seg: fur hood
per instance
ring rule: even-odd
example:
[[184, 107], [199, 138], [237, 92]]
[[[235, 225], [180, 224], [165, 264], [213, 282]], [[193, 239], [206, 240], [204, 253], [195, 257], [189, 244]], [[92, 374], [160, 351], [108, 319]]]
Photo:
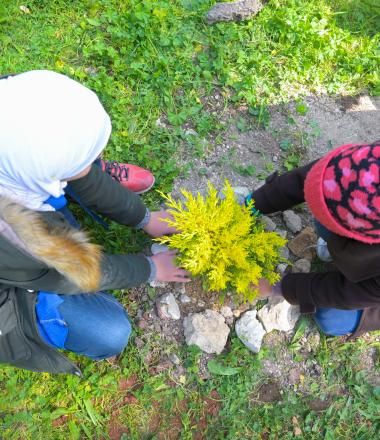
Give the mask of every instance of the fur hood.
[[66, 222], [59, 226], [49, 224], [40, 213], [23, 207], [3, 196], [0, 196], [0, 220], [11, 228], [17, 239], [15, 244], [51, 268], [55, 269], [75, 284], [84, 292], [97, 291], [101, 280], [101, 246], [90, 243], [87, 234], [72, 227]]

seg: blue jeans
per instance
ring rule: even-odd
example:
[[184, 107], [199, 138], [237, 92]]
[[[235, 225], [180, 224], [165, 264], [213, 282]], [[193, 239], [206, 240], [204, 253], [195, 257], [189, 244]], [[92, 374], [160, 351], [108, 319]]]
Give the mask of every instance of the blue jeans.
[[[318, 308], [314, 316], [314, 318], [318, 326], [325, 334], [333, 336], [340, 336], [352, 333], [356, 330], [362, 316], [363, 310], [346, 310], [331, 308]], [[315, 229], [318, 235], [326, 241], [329, 239], [332, 233], [315, 219], [314, 222]]]
[[[112, 295], [102, 292], [71, 295], [59, 295], [53, 292], [38, 292], [36, 308], [37, 324], [41, 338], [49, 345], [55, 348], [64, 349], [83, 355], [95, 360], [99, 360], [119, 354], [127, 345], [131, 332], [131, 326], [127, 313], [119, 302]], [[67, 206], [67, 200], [62, 196], [58, 198], [51, 197], [46, 201], [57, 211], [61, 212], [73, 227], [80, 228], [79, 224]]]
[[[131, 326], [127, 313], [123, 307], [112, 295], [102, 292], [73, 295], [58, 295], [54, 293], [40, 292], [38, 296], [38, 302], [36, 307], [38, 328], [41, 336], [46, 343], [55, 348], [62, 348], [88, 357], [95, 360], [99, 360], [119, 354], [126, 346], [131, 333]], [[50, 310], [46, 310], [46, 298], [53, 305]]]

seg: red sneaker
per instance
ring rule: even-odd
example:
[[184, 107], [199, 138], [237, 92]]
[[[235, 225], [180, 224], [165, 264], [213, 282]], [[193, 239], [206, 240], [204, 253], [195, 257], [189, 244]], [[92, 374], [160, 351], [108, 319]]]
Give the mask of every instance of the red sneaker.
[[110, 175], [113, 179], [117, 181], [124, 187], [138, 194], [148, 191], [153, 185], [155, 181], [153, 174], [149, 171], [135, 165], [101, 160], [101, 167], [103, 171]]

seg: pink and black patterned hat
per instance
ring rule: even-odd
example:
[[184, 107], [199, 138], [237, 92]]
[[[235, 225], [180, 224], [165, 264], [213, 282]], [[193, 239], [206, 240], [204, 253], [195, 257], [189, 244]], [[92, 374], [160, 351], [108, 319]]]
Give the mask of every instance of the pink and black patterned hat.
[[305, 199], [315, 218], [325, 227], [336, 234], [354, 239], [368, 244], [380, 243], [380, 141], [367, 145], [356, 145], [352, 144], [344, 145], [333, 150], [315, 164], [311, 169], [306, 178], [304, 187]]

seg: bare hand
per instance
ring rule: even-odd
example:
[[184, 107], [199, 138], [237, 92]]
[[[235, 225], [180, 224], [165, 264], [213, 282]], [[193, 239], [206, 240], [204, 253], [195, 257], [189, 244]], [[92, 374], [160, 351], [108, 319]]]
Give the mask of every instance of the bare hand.
[[191, 281], [189, 277], [190, 275], [187, 271], [176, 266], [175, 260], [176, 252], [177, 251], [171, 250], [172, 251], [162, 252], [152, 256], [151, 258], [156, 267], [157, 272], [155, 280], [165, 282], [187, 282]]
[[170, 226], [164, 221], [161, 219], [173, 219], [171, 214], [164, 210], [159, 211], [151, 212], [150, 222], [142, 229], [153, 237], [160, 237], [160, 236], [173, 234], [179, 232], [175, 228]]
[[259, 281], [258, 286], [258, 299], [266, 299], [270, 297], [277, 296], [281, 296], [282, 294], [281, 287], [281, 283], [280, 282], [275, 284], [276, 285], [270, 285], [270, 284], [267, 279], [263, 278], [262, 277]]

